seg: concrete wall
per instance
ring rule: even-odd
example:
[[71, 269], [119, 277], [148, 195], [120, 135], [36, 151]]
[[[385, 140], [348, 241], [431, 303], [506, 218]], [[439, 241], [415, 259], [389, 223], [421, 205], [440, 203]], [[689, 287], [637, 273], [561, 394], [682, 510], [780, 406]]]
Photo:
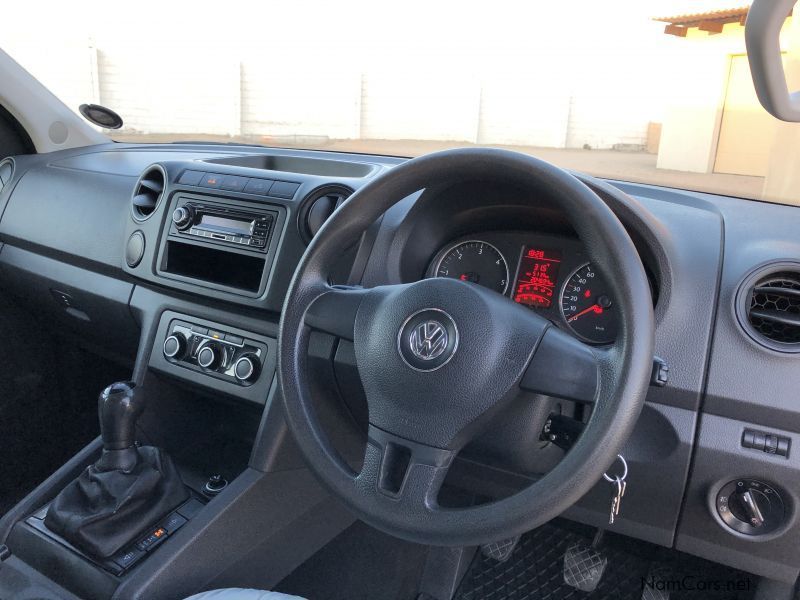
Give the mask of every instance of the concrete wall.
[[567, 78], [574, 65], [575, 56], [554, 56], [531, 67], [521, 56], [514, 65], [494, 65], [480, 73], [404, 64], [358, 66], [342, 61], [336, 63], [294, 58], [290, 53], [275, 54], [275, 48], [235, 54], [225, 46], [211, 47], [167, 37], [140, 44], [96, 44], [88, 34], [82, 40], [54, 40], [58, 52], [48, 51], [21, 37], [2, 44], [73, 109], [85, 102], [99, 102], [123, 115], [125, 133], [165, 134], [184, 139], [201, 134], [279, 141], [284, 136], [343, 139], [408, 139], [456, 141], [502, 145], [610, 148], [617, 144], [644, 145], [657, 94], [636, 98], [636, 103], [620, 104], [619, 91], [577, 86], [583, 77]]
[[[694, 28], [689, 31], [685, 39], [668, 35], [672, 60], [663, 76], [674, 84], [667, 90], [666, 109], [663, 121], [657, 164], [657, 168], [703, 173], [712, 172], [715, 159], [721, 119], [729, 73], [731, 56], [745, 53], [743, 28], [737, 24], [726, 24], [721, 34], [712, 35]], [[784, 27], [784, 32], [789, 30], [791, 18]], [[757, 104], [752, 110], [764, 110]], [[783, 42], [784, 47], [787, 39], [784, 33]]]
[[486, 78], [481, 88], [480, 107], [476, 143], [484, 144], [528, 145], [559, 148], [565, 146], [569, 121], [570, 101], [570, 90], [556, 73], [532, 73], [525, 76], [518, 72], [493, 75]]
[[6, 51], [35, 77], [41, 81], [58, 97], [76, 111], [79, 104], [99, 102], [99, 87], [96, 49], [87, 37], [77, 40], [64, 37], [57, 41], [59, 52], [54, 52], [23, 38], [13, 43], [0, 42]]
[[362, 82], [360, 73], [345, 70], [333, 71], [310, 65], [298, 68], [294, 65], [284, 63], [276, 65], [267, 58], [249, 58], [241, 62], [241, 134], [258, 137], [305, 136], [321, 136], [339, 139], [359, 138], [362, 98]]
[[364, 75], [361, 136], [365, 139], [409, 139], [474, 141], [477, 135], [480, 105], [480, 82], [474, 79], [446, 73], [419, 70], [409, 73], [374, 72]]
[[114, 109], [124, 117], [125, 129], [145, 133], [161, 133], [168, 132], [183, 135], [201, 134], [240, 135], [241, 128], [240, 68], [238, 62], [223, 54], [198, 48], [188, 48], [176, 43], [156, 41], [134, 48], [126, 47], [113, 50], [98, 49], [97, 57], [100, 103]]

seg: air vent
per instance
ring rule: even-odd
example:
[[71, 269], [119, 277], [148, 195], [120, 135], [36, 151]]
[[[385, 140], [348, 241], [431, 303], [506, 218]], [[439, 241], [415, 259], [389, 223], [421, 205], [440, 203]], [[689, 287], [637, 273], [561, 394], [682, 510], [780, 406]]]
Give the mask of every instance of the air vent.
[[800, 352], [800, 263], [777, 263], [754, 273], [744, 282], [740, 291], [737, 311], [743, 326], [753, 339], [771, 349], [784, 352]]
[[2, 192], [3, 188], [10, 183], [13, 176], [14, 164], [11, 159], [6, 159], [0, 162], [0, 192]]
[[313, 191], [304, 199], [303, 208], [300, 212], [299, 224], [302, 235], [307, 242], [313, 237], [332, 214], [353, 192], [351, 188], [341, 185], [326, 185]]
[[153, 165], [146, 170], [140, 177], [135, 186], [132, 201], [132, 209], [134, 218], [139, 221], [143, 221], [149, 218], [155, 211], [161, 201], [165, 185], [166, 175], [162, 167], [158, 165]]

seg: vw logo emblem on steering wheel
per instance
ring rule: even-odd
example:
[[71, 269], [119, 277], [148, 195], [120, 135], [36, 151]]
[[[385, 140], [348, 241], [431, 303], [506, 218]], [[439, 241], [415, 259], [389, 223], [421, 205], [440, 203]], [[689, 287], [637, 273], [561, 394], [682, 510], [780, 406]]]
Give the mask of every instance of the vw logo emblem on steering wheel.
[[423, 322], [412, 331], [409, 339], [409, 343], [411, 351], [415, 356], [423, 360], [428, 361], [433, 360], [440, 356], [446, 349], [448, 344], [448, 335], [444, 326], [440, 322], [433, 320]]
[[419, 371], [431, 371], [439, 368], [448, 362], [454, 354], [458, 345], [458, 331], [452, 317], [440, 309], [425, 309], [410, 316], [401, 326], [398, 336], [398, 350], [401, 356], [408, 366]]

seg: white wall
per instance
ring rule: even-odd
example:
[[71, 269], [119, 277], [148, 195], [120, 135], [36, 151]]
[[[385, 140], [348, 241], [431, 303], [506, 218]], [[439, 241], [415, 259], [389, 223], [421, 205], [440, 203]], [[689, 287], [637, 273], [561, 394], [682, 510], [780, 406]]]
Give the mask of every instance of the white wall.
[[17, 37], [11, 36], [0, 39], [3, 49], [35, 77], [46, 84], [49, 89], [75, 112], [82, 103], [97, 103], [99, 96], [98, 77], [96, 59], [96, 51], [87, 35], [76, 38], [55, 38], [54, 43], [59, 49], [54, 53], [51, 48], [43, 47], [30, 37]]
[[[319, 136], [337, 139], [413, 139], [549, 147], [581, 147], [585, 142], [596, 148], [608, 148], [617, 143], [644, 143], [649, 116], [627, 108], [612, 112], [608, 98], [598, 98], [594, 90], [574, 91], [567, 83], [558, 64], [546, 70], [489, 73], [484, 75], [393, 67], [384, 72], [374, 68], [363, 74], [349, 65], [333, 67], [239, 56], [171, 41], [157, 41], [141, 46], [122, 44], [94, 48], [89, 37], [60, 48], [55, 57], [22, 43], [9, 50], [73, 109], [87, 101], [106, 105], [123, 115], [125, 133], [184, 135], [207, 134], [265, 138], [287, 136]], [[647, 107], [647, 98], [638, 99]]]
[[[735, 24], [727, 24], [721, 34], [713, 35], [693, 29], [683, 38], [668, 36], [673, 58], [663, 76], [673, 84], [667, 91], [667, 108], [663, 123], [657, 163], [657, 168], [704, 173], [712, 172], [715, 158], [721, 119], [730, 68], [730, 55], [744, 54], [746, 50], [744, 42], [743, 28]], [[789, 18], [782, 36], [782, 46], [786, 44], [786, 33], [792, 22]], [[756, 105], [753, 110], [764, 110]]]
[[137, 46], [121, 45], [98, 49], [100, 103], [117, 111], [124, 119], [126, 131], [147, 133], [240, 135], [240, 71], [238, 61], [224, 53], [201, 47], [187, 47], [179, 43], [160, 40]]
[[665, 76], [674, 81], [663, 123], [657, 163], [657, 168], [704, 173], [712, 171], [729, 67], [730, 54], [743, 50], [743, 38], [741, 30], [734, 32], [731, 26], [727, 26], [722, 34], [711, 36], [704, 32], [690, 32], [686, 39], [670, 36], [673, 47], [673, 60]]
[[[73, 108], [83, 102], [100, 102], [122, 114], [126, 132], [158, 133], [183, 139], [201, 134], [274, 138], [297, 135], [335, 138], [418, 139], [552, 147], [610, 147], [619, 143], [644, 143], [648, 122], [660, 120], [659, 89], [640, 83], [647, 65], [657, 73], [659, 56], [647, 53], [664, 42], [660, 26], [649, 19], [659, 9], [636, 0], [618, 0], [613, 7], [587, 0], [570, 3], [523, 3], [501, 0], [489, 10], [485, 3], [409, 1], [402, 11], [382, 11], [370, 3], [347, 0], [335, 3], [306, 2], [252, 4], [241, 0], [229, 0], [224, 6], [200, 0], [194, 4], [145, 1], [134, 4], [114, 4], [106, 8], [114, 19], [77, 19], [74, 2], [64, 1], [60, 15], [50, 18], [52, 32], [42, 35], [34, 6], [19, 3], [14, 21], [25, 24], [14, 37], [28, 44], [10, 44], [8, 35], [1, 42]], [[247, 14], [230, 25], [226, 17]]]
[[361, 107], [361, 77], [359, 73], [343, 69], [339, 70], [321, 69], [313, 65], [275, 64], [268, 58], [260, 59], [249, 58], [242, 62], [241, 73], [242, 117], [241, 130], [244, 135], [277, 137], [290, 135], [309, 136], [323, 136], [340, 139], [359, 138]]
[[478, 133], [476, 143], [483, 144], [528, 145], [543, 147], [564, 147], [568, 123], [570, 95], [569, 88], [557, 77], [549, 77], [542, 73], [517, 72], [508, 74], [487, 77], [482, 85]]
[[366, 73], [363, 80], [361, 122], [361, 137], [365, 139], [408, 139], [474, 141], [477, 137], [480, 102], [480, 81], [469, 76], [438, 71], [409, 70], [384, 73], [376, 72]]

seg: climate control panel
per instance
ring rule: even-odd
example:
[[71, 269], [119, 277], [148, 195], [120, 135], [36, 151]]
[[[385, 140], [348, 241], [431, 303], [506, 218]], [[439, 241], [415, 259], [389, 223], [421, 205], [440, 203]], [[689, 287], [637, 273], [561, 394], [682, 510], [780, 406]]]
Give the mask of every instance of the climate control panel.
[[162, 347], [163, 356], [169, 362], [228, 381], [241, 386], [249, 386], [257, 382], [269, 353], [267, 345], [262, 342], [229, 332], [186, 321], [175, 319], [169, 323]]

